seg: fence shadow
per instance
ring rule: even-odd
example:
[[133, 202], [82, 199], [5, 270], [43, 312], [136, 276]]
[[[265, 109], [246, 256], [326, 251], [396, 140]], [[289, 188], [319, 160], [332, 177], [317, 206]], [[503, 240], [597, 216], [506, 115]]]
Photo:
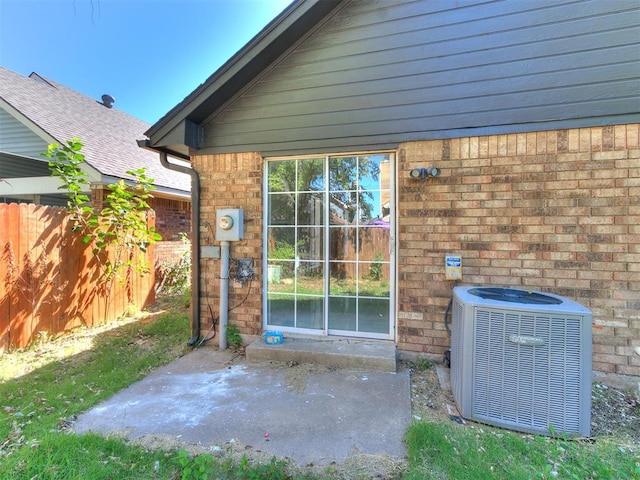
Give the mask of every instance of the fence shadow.
[[[56, 336], [64, 332], [83, 325], [89, 326], [112, 321], [131, 309], [140, 310], [154, 301], [154, 272], [140, 276], [133, 267], [122, 277], [108, 284], [102, 283], [100, 265], [90, 246], [83, 243], [81, 236], [72, 230], [72, 224], [65, 209], [31, 204], [0, 204], [0, 351], [12, 348], [23, 348], [36, 339], [38, 335]], [[135, 266], [143, 262], [148, 265], [153, 265], [153, 246], [144, 254], [128, 252]]]

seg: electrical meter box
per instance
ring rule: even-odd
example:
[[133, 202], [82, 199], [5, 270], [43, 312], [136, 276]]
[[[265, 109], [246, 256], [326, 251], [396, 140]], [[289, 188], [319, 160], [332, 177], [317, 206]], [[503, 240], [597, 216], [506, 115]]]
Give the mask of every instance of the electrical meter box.
[[461, 256], [457, 255], [445, 255], [445, 276], [446, 280], [462, 280], [462, 265]]
[[238, 241], [244, 238], [243, 217], [243, 209], [220, 209], [216, 211], [216, 240], [221, 241]]

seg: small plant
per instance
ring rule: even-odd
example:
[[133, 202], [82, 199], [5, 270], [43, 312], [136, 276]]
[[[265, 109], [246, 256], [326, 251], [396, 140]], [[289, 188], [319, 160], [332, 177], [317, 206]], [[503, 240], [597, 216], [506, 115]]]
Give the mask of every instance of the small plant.
[[432, 365], [430, 361], [425, 357], [421, 356], [418, 356], [412, 365], [415, 370], [418, 371], [424, 371], [429, 369]]
[[383, 265], [381, 262], [385, 259], [381, 253], [377, 253], [374, 258], [374, 262], [377, 262], [371, 264], [369, 270], [368, 279], [375, 281], [379, 281], [382, 277], [382, 271]]
[[287, 464], [286, 462], [277, 460], [275, 456], [271, 458], [270, 462], [267, 464], [250, 466], [246, 455], [243, 455], [235, 475], [237, 479], [256, 480], [266, 479], [273, 480], [286, 480], [290, 478], [285, 472]]
[[227, 324], [227, 334], [226, 336], [227, 340], [227, 344], [233, 348], [234, 350], [238, 350], [242, 347], [243, 341], [238, 328], [236, 324]]
[[181, 469], [181, 480], [207, 480], [212, 472], [213, 474], [213, 457], [208, 454], [204, 454], [193, 457], [192, 458], [186, 450], [180, 450], [178, 453], [177, 462]]
[[181, 298], [183, 307], [185, 308], [189, 308], [191, 304], [191, 289], [192, 288], [188, 287], [183, 291]]

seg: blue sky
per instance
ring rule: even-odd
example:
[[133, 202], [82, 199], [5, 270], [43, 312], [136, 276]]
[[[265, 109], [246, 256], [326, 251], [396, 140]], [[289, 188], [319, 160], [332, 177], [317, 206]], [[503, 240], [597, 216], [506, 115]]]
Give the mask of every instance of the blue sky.
[[25, 76], [34, 71], [97, 100], [106, 92], [116, 98], [115, 107], [152, 124], [182, 100], [283, 10], [292, 0], [0, 0], [0, 65]]

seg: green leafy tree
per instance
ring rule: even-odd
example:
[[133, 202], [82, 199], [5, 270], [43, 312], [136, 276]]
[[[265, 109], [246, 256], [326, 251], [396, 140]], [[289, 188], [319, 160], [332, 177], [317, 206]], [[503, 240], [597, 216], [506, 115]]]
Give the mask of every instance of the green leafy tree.
[[[154, 227], [149, 225], [148, 216], [150, 209], [147, 200], [152, 197], [153, 179], [146, 176], [144, 168], [125, 172], [134, 178], [133, 185], [128, 185], [123, 179], [107, 187], [110, 191], [105, 200], [105, 208], [95, 210], [90, 204], [90, 197], [84, 193], [89, 182], [86, 173], [80, 168], [86, 159], [81, 151], [83, 146], [80, 140], [75, 137], [64, 145], [50, 144], [44, 156], [50, 159], [49, 166], [52, 175], [59, 178], [62, 182], [60, 189], [65, 191], [68, 198], [67, 206], [72, 218], [74, 231], [81, 232], [83, 243], [92, 245], [92, 251], [102, 270], [102, 282], [106, 284], [117, 278], [122, 278], [122, 273], [134, 265], [134, 249], [145, 253], [149, 245], [161, 239]], [[137, 268], [139, 273], [147, 273], [150, 267], [143, 262], [139, 262]]]
[[48, 164], [52, 175], [60, 179], [62, 183], [59, 189], [64, 190], [67, 197], [67, 208], [72, 216], [74, 231], [85, 229], [89, 220], [95, 213], [89, 204], [90, 200], [89, 196], [83, 193], [89, 183], [87, 175], [79, 166], [85, 162], [85, 156], [81, 153], [82, 145], [79, 139], [75, 137], [71, 140], [67, 141], [65, 145], [61, 146], [55, 143], [49, 144], [47, 148], [47, 152], [42, 155], [50, 159]]

